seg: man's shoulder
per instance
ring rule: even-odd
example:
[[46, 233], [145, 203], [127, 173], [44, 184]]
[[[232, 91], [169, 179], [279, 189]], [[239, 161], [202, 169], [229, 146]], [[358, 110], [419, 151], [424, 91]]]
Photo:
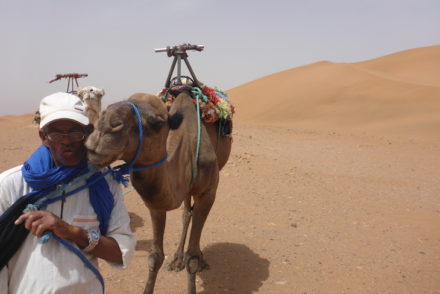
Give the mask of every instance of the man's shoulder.
[[116, 196], [115, 193], [121, 193], [121, 187], [120, 183], [116, 180], [112, 174], [113, 173], [108, 173], [110, 174], [105, 175], [105, 177], [104, 177], [110, 189], [110, 190], [114, 196]]
[[22, 175], [22, 170], [21, 172], [22, 165], [12, 168], [5, 171], [0, 174], [0, 184], [7, 182], [16, 180], [20, 180], [23, 178]]
[[21, 166], [18, 166], [5, 171], [0, 174], [0, 214], [5, 210], [21, 196], [29, 192], [28, 187], [25, 182], [23, 178], [21, 170]]

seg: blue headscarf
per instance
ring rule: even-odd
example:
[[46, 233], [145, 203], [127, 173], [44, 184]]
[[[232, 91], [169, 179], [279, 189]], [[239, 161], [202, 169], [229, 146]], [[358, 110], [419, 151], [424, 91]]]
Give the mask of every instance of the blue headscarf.
[[[55, 190], [58, 184], [66, 184], [78, 176], [88, 172], [87, 160], [85, 159], [75, 166], [65, 166], [61, 165], [57, 166], [54, 165], [51, 152], [45, 145], [41, 145], [22, 166], [22, 173], [25, 180], [33, 190], [33, 194], [42, 194], [41, 197], [49, 191]], [[95, 183], [89, 186], [89, 200], [97, 216], [100, 223], [100, 230], [103, 235], [107, 234], [111, 214], [114, 204], [114, 198], [105, 179], [103, 177]], [[101, 176], [101, 172], [97, 172], [90, 177], [87, 181], [88, 183]]]

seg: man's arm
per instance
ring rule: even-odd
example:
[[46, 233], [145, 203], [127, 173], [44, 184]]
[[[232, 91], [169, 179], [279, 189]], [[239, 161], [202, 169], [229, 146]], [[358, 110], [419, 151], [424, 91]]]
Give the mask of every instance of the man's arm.
[[[62, 220], [57, 216], [50, 212], [46, 211], [30, 211], [20, 216], [14, 223], [17, 225], [24, 223], [25, 228], [29, 230], [34, 236], [41, 237], [44, 232], [50, 230], [57, 236], [63, 239], [69, 240], [77, 244], [79, 247], [84, 248], [88, 246], [89, 242], [87, 231], [79, 227], [71, 225]], [[116, 240], [110, 237], [101, 236], [97, 245], [90, 253], [98, 257], [111, 262], [122, 264], [122, 253]]]

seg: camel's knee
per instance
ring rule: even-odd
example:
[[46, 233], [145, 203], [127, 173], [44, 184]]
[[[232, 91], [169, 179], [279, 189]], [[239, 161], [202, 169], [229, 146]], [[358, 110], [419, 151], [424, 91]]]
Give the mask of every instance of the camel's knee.
[[164, 259], [164, 254], [159, 252], [150, 253], [148, 263], [150, 273], [151, 272], [156, 272], [159, 270], [163, 263]]

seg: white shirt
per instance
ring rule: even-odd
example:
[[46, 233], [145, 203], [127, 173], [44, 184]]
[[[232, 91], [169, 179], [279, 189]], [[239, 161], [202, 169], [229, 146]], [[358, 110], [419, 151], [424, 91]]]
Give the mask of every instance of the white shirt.
[[[29, 233], [21, 247], [8, 263], [0, 272], [0, 294], [56, 293], [71, 294], [84, 293], [102, 293], [102, 287], [95, 275], [76, 255], [54, 239], [50, 239], [47, 243], [41, 244], [36, 236]], [[123, 200], [120, 185], [108, 174], [106, 179], [115, 201], [110, 220], [107, 236], [116, 239], [122, 253], [123, 264], [112, 264], [113, 266], [126, 268], [131, 260], [135, 248], [136, 240], [130, 228], [130, 219]], [[68, 223], [85, 229], [98, 228], [99, 224], [97, 217], [89, 201], [88, 189], [84, 189], [79, 192], [68, 197], [63, 201], [58, 201], [48, 205], [45, 209], [58, 216]], [[32, 190], [22, 177], [21, 166], [17, 166], [0, 174], [0, 215], [19, 198]], [[90, 254], [83, 254], [98, 268], [97, 258]], [[85, 181], [73, 185], [70, 189], [83, 185]]]

